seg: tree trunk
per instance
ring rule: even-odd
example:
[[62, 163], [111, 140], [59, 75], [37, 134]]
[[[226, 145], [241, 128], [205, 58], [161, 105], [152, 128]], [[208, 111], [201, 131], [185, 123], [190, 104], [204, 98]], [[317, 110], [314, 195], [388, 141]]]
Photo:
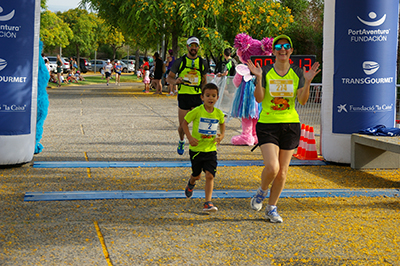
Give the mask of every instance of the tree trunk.
[[135, 67], [136, 71], [139, 70], [140, 66], [139, 67], [140, 61], [139, 49], [137, 49], [135, 53]]
[[179, 54], [178, 47], [179, 47], [178, 44], [178, 37], [179, 37], [177, 32], [172, 32], [172, 44], [173, 54], [175, 58], [177, 58]]
[[78, 45], [76, 45], [76, 49], [77, 53], [76, 52], [77, 58], [77, 60], [76, 58], [78, 68], [76, 69], [80, 71], [80, 50]]

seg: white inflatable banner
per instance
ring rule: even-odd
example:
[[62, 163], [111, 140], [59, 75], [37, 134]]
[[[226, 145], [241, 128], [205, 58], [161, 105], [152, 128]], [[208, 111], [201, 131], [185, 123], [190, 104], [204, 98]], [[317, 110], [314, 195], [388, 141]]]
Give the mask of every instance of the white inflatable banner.
[[398, 24], [398, 10], [399, 4], [398, 0], [333, 0], [325, 1], [324, 22], [323, 89], [321, 120], [321, 149], [323, 157], [328, 161], [343, 163], [350, 163], [351, 157], [351, 134], [367, 128], [382, 125], [389, 127], [394, 127], [395, 120], [396, 94], [396, 71]]
[[40, 0], [15, 0], [11, 1], [0, 1], [0, 111], [0, 165], [9, 165], [25, 163], [31, 161], [33, 157], [35, 145], [37, 80], [38, 72], [39, 44], [40, 16]]

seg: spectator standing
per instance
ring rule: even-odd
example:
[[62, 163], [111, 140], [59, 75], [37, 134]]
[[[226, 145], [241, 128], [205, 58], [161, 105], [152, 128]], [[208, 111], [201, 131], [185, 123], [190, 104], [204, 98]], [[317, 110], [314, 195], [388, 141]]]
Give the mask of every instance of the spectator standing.
[[56, 60], [57, 66], [57, 73], [58, 83], [58, 87], [60, 87], [62, 82], [62, 77], [61, 79], [62, 73], [62, 68], [63, 62], [62, 64], [61, 58], [59, 54], [57, 54], [57, 62]]
[[[166, 63], [166, 70], [165, 77], [167, 77], [175, 61], [175, 57], [173, 55], [173, 51], [171, 48], [168, 52], [169, 55], [168, 55]], [[170, 96], [175, 95], [176, 91], [176, 85], [175, 85], [168, 83], [168, 92], [167, 96], [170, 95]]]
[[142, 72], [142, 76], [144, 76], [144, 70], [145, 72], [144, 67], [147, 65], [150, 70], [150, 68], [149, 61], [147, 57], [144, 57], [143, 60], [144, 62], [142, 66], [141, 65]]
[[70, 57], [69, 61], [70, 73], [73, 73], [75, 69], [75, 59], [74, 61], [73, 57]]
[[218, 73], [217, 74], [218, 77], [225, 76], [235, 76], [236, 72], [235, 67], [235, 63], [233, 59], [231, 57], [231, 50], [230, 48], [226, 48], [224, 51], [224, 61], [222, 62], [221, 71], [222, 72]]
[[143, 80], [143, 82], [145, 85], [145, 89], [142, 91], [145, 93], [149, 93], [150, 87], [150, 71], [148, 66], [146, 66], [148, 65], [144, 66], [144, 70], [145, 72]]
[[100, 72], [102, 76], [101, 80], [102, 79], [104, 79], [105, 73], [104, 68], [107, 64], [107, 62], [103, 62], [103, 65], [101, 69], [100, 68]]
[[155, 64], [154, 77], [152, 81], [152, 83], [156, 90], [154, 93], [154, 94], [158, 94], [162, 95], [162, 86], [161, 82], [164, 68], [164, 64], [158, 52], [154, 52], [156, 53], [153, 56], [154, 62]]

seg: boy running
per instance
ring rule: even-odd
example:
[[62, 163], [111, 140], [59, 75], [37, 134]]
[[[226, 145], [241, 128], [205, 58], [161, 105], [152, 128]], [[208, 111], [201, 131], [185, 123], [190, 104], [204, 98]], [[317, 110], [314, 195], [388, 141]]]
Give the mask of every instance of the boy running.
[[[218, 95], [219, 91], [217, 86], [212, 83], [208, 83], [202, 88], [201, 98], [204, 103], [188, 112], [184, 118], [181, 126], [188, 139], [190, 144], [189, 149], [190, 158], [192, 166], [192, 173], [185, 190], [185, 194], [187, 198], [192, 198], [195, 182], [201, 178], [201, 172], [204, 171], [206, 180], [205, 189], [205, 201], [203, 211], [208, 212], [215, 212], [218, 210], [211, 201], [217, 164], [217, 147], [224, 137], [225, 131], [224, 115], [222, 111], [214, 107], [219, 97]], [[193, 121], [192, 135], [188, 125]], [[218, 128], [218, 123], [220, 126], [220, 134], [217, 134]]]

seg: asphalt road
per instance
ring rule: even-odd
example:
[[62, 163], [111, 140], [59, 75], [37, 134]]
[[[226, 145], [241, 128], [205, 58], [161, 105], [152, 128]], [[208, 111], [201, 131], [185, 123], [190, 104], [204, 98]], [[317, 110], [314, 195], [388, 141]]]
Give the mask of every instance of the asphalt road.
[[[203, 198], [188, 199], [182, 198], [90, 200], [43, 201], [24, 201], [24, 195], [29, 192], [140, 191], [144, 192], [165, 191], [183, 191], [191, 171], [189, 167], [105, 167], [37, 168], [34, 163], [47, 162], [171, 162], [188, 162], [188, 151], [182, 157], [176, 153], [177, 141], [177, 98], [142, 93], [142, 84], [125, 84], [119, 87], [100, 84], [92, 86], [66, 86], [49, 90], [50, 106], [42, 141], [44, 152], [34, 156], [33, 162], [21, 166], [0, 168], [0, 265], [322, 265], [400, 265], [400, 204], [398, 196], [350, 196], [330, 197], [329, 193], [320, 197], [310, 197], [312, 190], [333, 189], [350, 191], [397, 191], [400, 187], [400, 170], [384, 170], [358, 171], [351, 169], [349, 165], [291, 166], [285, 190], [304, 190], [304, 197], [286, 197], [279, 200], [278, 209], [284, 220], [283, 224], [272, 224], [264, 219], [264, 209], [258, 213], [249, 208], [250, 198], [215, 198], [214, 203], [220, 210], [211, 216], [202, 212]], [[252, 191], [258, 188], [262, 166], [220, 166], [215, 181], [215, 190], [235, 191], [239, 190]], [[250, 153], [251, 147], [230, 145], [231, 137], [240, 133], [240, 122], [234, 119], [228, 122], [226, 136], [218, 151], [218, 160], [262, 160], [259, 150]], [[195, 194], [204, 190], [204, 178], [197, 183]]]

